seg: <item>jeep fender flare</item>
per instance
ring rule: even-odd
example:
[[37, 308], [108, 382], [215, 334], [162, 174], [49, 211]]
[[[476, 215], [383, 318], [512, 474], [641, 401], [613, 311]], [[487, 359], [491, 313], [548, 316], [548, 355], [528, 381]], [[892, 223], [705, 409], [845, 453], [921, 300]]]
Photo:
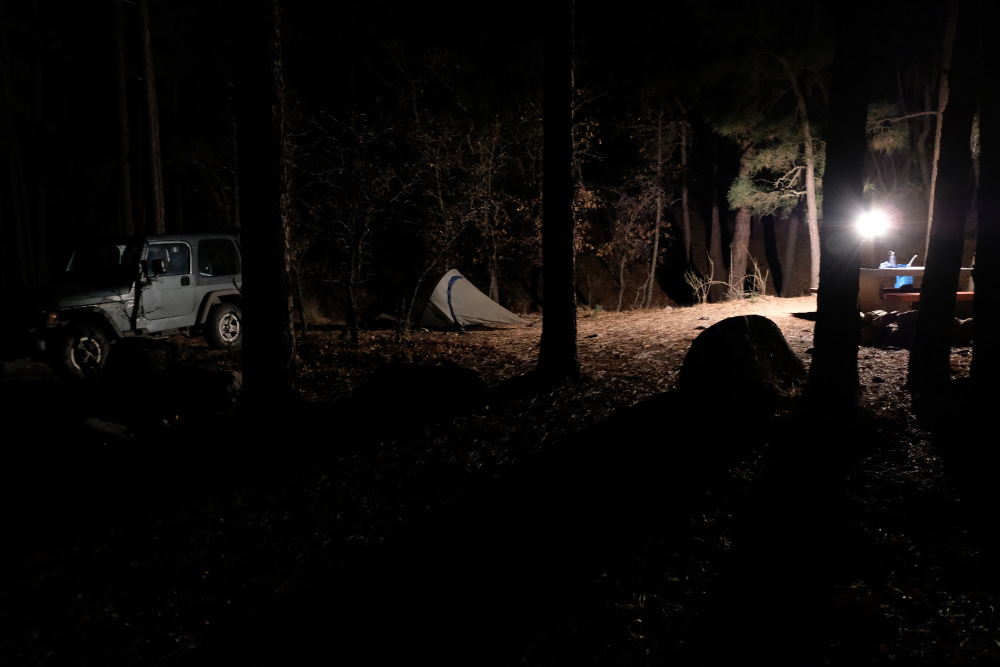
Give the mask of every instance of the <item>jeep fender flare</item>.
[[222, 303], [230, 303], [238, 305], [241, 299], [241, 292], [234, 288], [229, 288], [212, 292], [205, 296], [199, 309], [197, 320], [197, 325], [202, 325], [206, 323], [209, 314], [214, 307]]
[[125, 334], [121, 331], [112, 318], [105, 312], [98, 308], [83, 308], [70, 311], [63, 311], [67, 314], [64, 320], [67, 326], [79, 325], [95, 327], [100, 329], [108, 336], [110, 340], [115, 340], [123, 338]]

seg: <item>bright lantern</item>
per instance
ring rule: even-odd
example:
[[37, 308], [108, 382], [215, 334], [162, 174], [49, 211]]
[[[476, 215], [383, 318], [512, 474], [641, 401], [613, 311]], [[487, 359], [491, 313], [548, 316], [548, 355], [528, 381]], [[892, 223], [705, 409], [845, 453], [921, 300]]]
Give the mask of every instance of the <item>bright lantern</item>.
[[862, 238], [868, 239], [877, 237], [884, 233], [889, 227], [889, 222], [888, 217], [882, 210], [871, 210], [862, 214], [856, 222], [857, 228]]

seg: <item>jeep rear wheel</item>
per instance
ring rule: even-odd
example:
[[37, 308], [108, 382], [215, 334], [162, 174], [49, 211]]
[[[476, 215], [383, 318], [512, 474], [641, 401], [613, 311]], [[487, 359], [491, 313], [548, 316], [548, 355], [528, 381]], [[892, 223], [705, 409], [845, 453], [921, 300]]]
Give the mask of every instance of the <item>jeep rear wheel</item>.
[[205, 337], [208, 344], [215, 349], [221, 349], [239, 347], [242, 340], [242, 312], [238, 307], [232, 304], [224, 303], [215, 307], [211, 312], [206, 323]]
[[110, 346], [109, 338], [99, 327], [85, 325], [74, 325], [67, 328], [64, 334], [59, 338], [54, 352], [53, 365], [55, 371], [65, 377], [75, 379], [93, 378], [100, 374], [106, 362]]

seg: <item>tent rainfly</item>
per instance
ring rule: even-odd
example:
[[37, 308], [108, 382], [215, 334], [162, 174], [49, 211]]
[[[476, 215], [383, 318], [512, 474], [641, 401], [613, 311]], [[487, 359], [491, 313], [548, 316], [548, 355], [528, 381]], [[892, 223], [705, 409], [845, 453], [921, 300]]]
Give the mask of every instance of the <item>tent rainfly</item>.
[[493, 301], [478, 289], [457, 270], [453, 269], [443, 275], [431, 293], [420, 320], [420, 326], [431, 328], [449, 328], [476, 325], [515, 324], [525, 322], [521, 318]]

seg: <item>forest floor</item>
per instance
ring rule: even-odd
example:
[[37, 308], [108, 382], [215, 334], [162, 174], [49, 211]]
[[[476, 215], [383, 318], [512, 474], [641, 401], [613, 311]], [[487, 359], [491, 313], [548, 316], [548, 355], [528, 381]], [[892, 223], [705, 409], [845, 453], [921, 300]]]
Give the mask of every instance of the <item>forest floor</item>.
[[[863, 415], [796, 419], [796, 393], [768, 415], [746, 416], [737, 408], [743, 397], [695, 408], [671, 403], [682, 362], [694, 338], [710, 325], [735, 315], [762, 314], [778, 325], [793, 352], [809, 365], [816, 298], [762, 298], [731, 303], [626, 313], [580, 312], [578, 341], [584, 380], [572, 386], [521, 393], [500, 392], [537, 363], [541, 322], [461, 333], [415, 332], [401, 341], [391, 332], [365, 332], [357, 346], [340, 340], [339, 331], [318, 329], [301, 337], [302, 408], [248, 419], [235, 411], [160, 401], [158, 411], [139, 410], [126, 394], [62, 384], [35, 362], [8, 374], [0, 382], [6, 421], [22, 424], [4, 446], [3, 504], [9, 540], [0, 582], [0, 663], [23, 665], [417, 664], [876, 665], [997, 664], [1000, 660], [1000, 614], [991, 527], [983, 525], [982, 490], [967, 491], [941, 452], [965, 434], [960, 412], [944, 438], [916, 416], [905, 383], [907, 350], [863, 348], [859, 351]], [[456, 392], [434, 376], [418, 389], [403, 382], [365, 403], [350, 398], [392, 361], [438, 368], [464, 385]], [[178, 338], [187, 363], [233, 369], [239, 358]], [[953, 348], [954, 382], [968, 376], [971, 348]], [[454, 368], [474, 369], [486, 390], [486, 404], [474, 405], [475, 383]]]

